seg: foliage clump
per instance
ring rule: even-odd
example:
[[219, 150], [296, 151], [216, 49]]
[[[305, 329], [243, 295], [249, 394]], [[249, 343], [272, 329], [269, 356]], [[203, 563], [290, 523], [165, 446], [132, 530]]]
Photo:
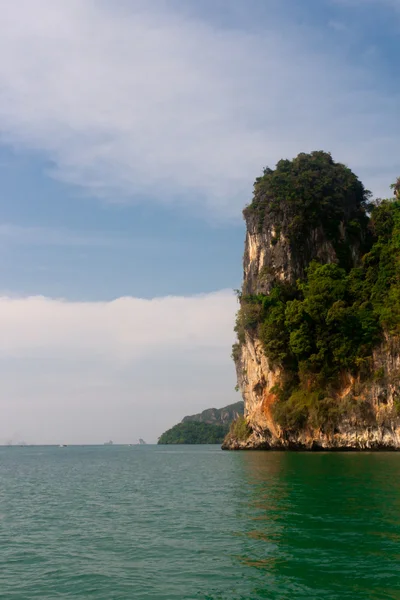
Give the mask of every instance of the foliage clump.
[[[266, 218], [276, 224], [275, 233], [271, 244], [276, 245], [282, 233], [288, 239], [291, 246], [298, 254], [307, 254], [307, 246], [310, 230], [321, 227], [327, 238], [334, 244], [336, 252], [342, 263], [348, 265], [351, 259], [349, 244], [356, 239], [362, 243], [366, 242], [367, 211], [371, 194], [364, 187], [362, 183], [350, 169], [343, 164], [334, 162], [330, 154], [322, 151], [316, 151], [309, 154], [301, 153], [293, 160], [279, 160], [275, 169], [265, 168], [262, 176], [256, 179], [254, 186], [254, 195], [251, 203], [244, 211], [245, 219], [256, 216], [261, 229]], [[346, 224], [346, 236], [337, 235], [342, 223]]]
[[236, 420], [231, 423], [229, 434], [233, 439], [241, 441], [246, 441], [249, 437], [251, 433], [251, 429], [250, 429], [244, 416], [239, 416]]

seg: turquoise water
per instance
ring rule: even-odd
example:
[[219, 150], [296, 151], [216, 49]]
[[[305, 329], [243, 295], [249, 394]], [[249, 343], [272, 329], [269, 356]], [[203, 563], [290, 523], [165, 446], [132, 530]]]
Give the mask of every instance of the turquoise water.
[[400, 599], [400, 454], [225, 453], [214, 447], [114, 447], [24, 448], [0, 448], [0, 596], [3, 600], [110, 599], [171, 599], [238, 600], [315, 598], [320, 599]]

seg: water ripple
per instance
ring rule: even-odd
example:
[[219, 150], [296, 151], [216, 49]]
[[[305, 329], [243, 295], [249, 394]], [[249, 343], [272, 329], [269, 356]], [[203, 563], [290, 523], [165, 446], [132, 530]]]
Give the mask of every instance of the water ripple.
[[400, 454], [336, 454], [224, 453], [213, 447], [98, 447], [70, 448], [0, 448], [0, 595], [4, 600], [109, 599], [190, 600], [325, 599], [329, 600], [400, 599], [400, 488]]

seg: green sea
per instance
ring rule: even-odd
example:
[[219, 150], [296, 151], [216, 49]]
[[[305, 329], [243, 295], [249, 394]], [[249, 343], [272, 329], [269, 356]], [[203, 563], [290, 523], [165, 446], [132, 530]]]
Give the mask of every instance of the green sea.
[[400, 599], [400, 454], [222, 452], [217, 446], [175, 447], [143, 446], [105, 446], [101, 447], [18, 447], [0, 448], [0, 599], [20, 600], [94, 599], [99, 600], [165, 600], [350, 599]]

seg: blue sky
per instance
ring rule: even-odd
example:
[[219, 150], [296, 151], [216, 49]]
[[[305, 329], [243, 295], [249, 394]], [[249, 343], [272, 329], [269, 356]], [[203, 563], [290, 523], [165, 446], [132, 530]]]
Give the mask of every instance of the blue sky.
[[[2, 15], [0, 37], [0, 272], [4, 347], [0, 349], [0, 368], [4, 376], [4, 392], [0, 399], [0, 439], [23, 437], [33, 441], [100, 441], [105, 437], [122, 441], [143, 436], [153, 439], [183, 415], [213, 404], [221, 406], [237, 399], [230, 350], [235, 303], [230, 291], [241, 284], [244, 229], [240, 211], [251, 198], [252, 182], [264, 167], [302, 151], [331, 150], [335, 159], [347, 163], [377, 196], [389, 196], [389, 185], [400, 172], [398, 145], [400, 131], [398, 59], [400, 47], [400, 2], [396, 0], [213, 0], [193, 1], [89, 0], [0, 0]], [[131, 328], [121, 326], [118, 301], [125, 297], [130, 306], [122, 311]], [[25, 415], [27, 406], [37, 415], [35, 429]], [[168, 322], [168, 330], [160, 336], [159, 320]], [[165, 375], [161, 383], [155, 381], [154, 370]], [[180, 335], [184, 310], [190, 314]], [[81, 340], [93, 334], [94, 346]], [[137, 334], [144, 322], [146, 337]], [[124, 408], [113, 409], [117, 398]], [[50, 327], [55, 338], [43, 334]], [[138, 409], [141, 423], [134, 424]]]
[[48, 176], [48, 165], [30, 154], [19, 154], [4, 148], [0, 154], [0, 170], [3, 187], [0, 230], [0, 277], [3, 292], [31, 295], [40, 294], [72, 300], [110, 300], [125, 295], [148, 298], [173, 294], [190, 295], [240, 286], [241, 260], [244, 231], [241, 220], [215, 223], [181, 210], [155, 205], [151, 197], [133, 206], [128, 202], [110, 203], [91, 197], [75, 186], [69, 186]]

